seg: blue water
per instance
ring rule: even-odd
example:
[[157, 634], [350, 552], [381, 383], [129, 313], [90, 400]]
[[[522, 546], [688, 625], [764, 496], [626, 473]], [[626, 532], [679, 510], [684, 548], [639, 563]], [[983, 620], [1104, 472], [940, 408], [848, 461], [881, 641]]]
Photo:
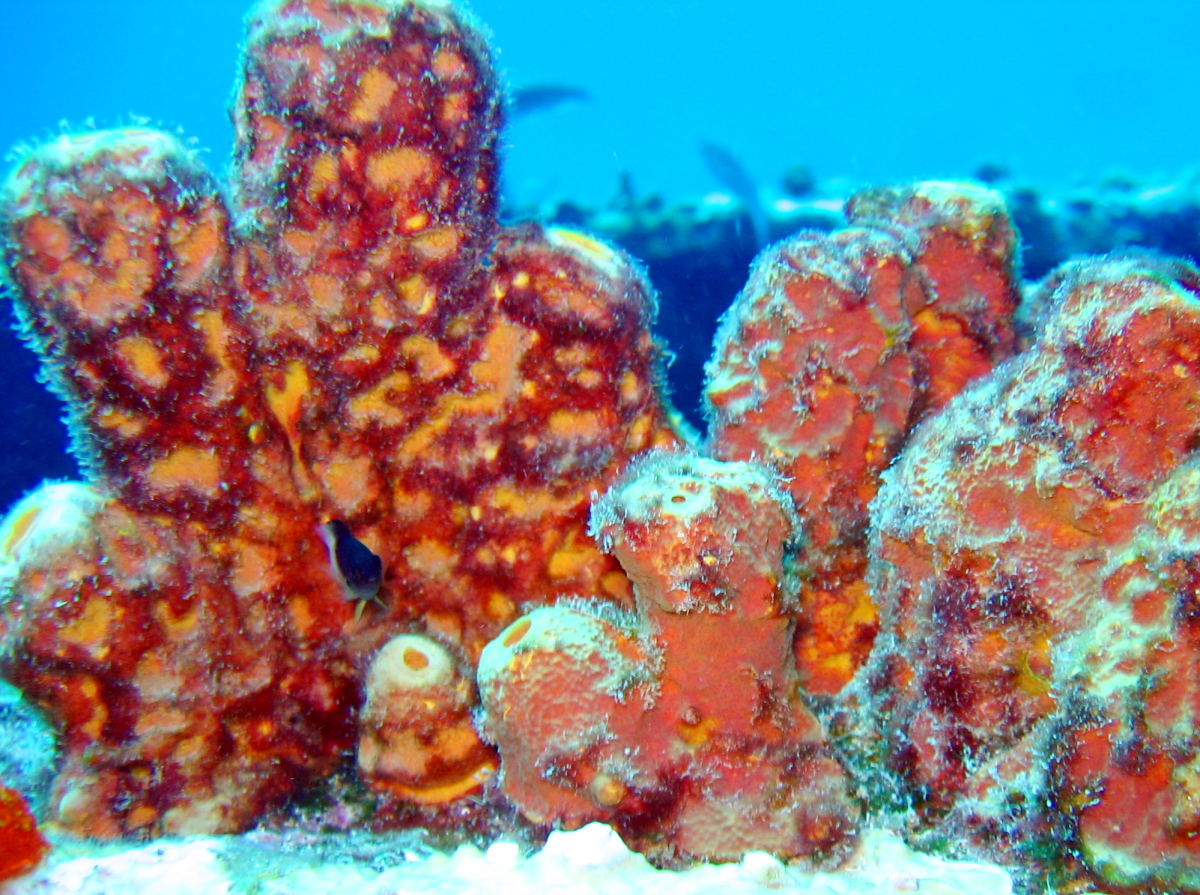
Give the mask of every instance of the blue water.
[[[1051, 184], [1091, 180], [1114, 170], [1140, 175], [1169, 174], [1200, 163], [1200, 4], [1192, 0], [1143, 0], [1139, 3], [1021, 0], [1000, 4], [725, 0], [479, 0], [472, 7], [490, 29], [509, 85], [556, 82], [583, 87], [594, 97], [518, 121], [509, 130], [508, 188], [522, 201], [562, 194], [595, 203], [614, 193], [620, 172], [628, 171], [639, 191], [691, 196], [716, 188], [695, 147], [703, 139], [727, 146], [762, 184], [775, 182], [789, 164], [804, 162], [820, 176], [882, 182], [918, 177], [967, 175], [984, 161], [1006, 164], [1020, 177]], [[55, 134], [62, 123], [108, 126], [143, 118], [194, 137], [218, 172], [229, 158], [232, 133], [227, 114], [246, 4], [243, 0], [0, 0], [0, 147]], [[11, 341], [0, 341], [7, 401], [0, 412], [0, 506], [45, 475], [68, 474], [54, 403], [45, 400]]]

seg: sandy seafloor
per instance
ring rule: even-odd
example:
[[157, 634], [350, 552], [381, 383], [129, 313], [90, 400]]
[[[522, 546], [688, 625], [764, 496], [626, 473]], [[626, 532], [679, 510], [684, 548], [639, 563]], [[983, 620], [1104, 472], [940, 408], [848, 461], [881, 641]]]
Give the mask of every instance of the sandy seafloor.
[[737, 864], [703, 865], [679, 873], [654, 869], [643, 857], [627, 850], [614, 830], [602, 824], [591, 824], [573, 833], [553, 833], [543, 850], [525, 857], [516, 843], [500, 841], [483, 850], [467, 844], [450, 854], [421, 855], [382, 851], [362, 837], [343, 838], [339, 844], [315, 835], [255, 833], [230, 837], [191, 837], [122, 847], [66, 842], [40, 870], [0, 887], [0, 895], [50, 895], [55, 892], [88, 895], [296, 895], [303, 892], [336, 895], [533, 895], [664, 895], [782, 893], [810, 893], [814, 895], [1011, 895], [1014, 883], [1005, 869], [985, 864], [947, 861], [915, 853], [889, 832], [864, 833], [855, 852], [838, 872], [808, 872], [789, 867], [768, 854], [752, 851]]

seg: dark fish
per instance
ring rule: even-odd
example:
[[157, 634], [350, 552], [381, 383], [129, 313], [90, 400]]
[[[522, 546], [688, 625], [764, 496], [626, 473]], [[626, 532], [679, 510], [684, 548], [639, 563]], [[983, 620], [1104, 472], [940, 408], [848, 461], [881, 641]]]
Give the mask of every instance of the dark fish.
[[334, 519], [318, 527], [319, 534], [329, 551], [330, 561], [334, 575], [343, 589], [347, 601], [356, 601], [355, 624], [359, 621], [367, 603], [373, 601], [383, 606], [378, 594], [383, 578], [383, 565], [381, 559], [351, 533], [347, 525], [342, 520]]
[[516, 89], [511, 94], [509, 105], [510, 114], [514, 118], [521, 117], [530, 113], [549, 109], [568, 101], [590, 101], [592, 97], [587, 91], [570, 85], [554, 84], [535, 84]]
[[757, 247], [761, 248], [765, 246], [768, 238], [768, 224], [766, 212], [760, 200], [757, 188], [751, 176], [745, 168], [726, 148], [710, 142], [702, 141], [699, 148], [703, 159], [711, 174], [724, 187], [740, 202], [750, 217]]

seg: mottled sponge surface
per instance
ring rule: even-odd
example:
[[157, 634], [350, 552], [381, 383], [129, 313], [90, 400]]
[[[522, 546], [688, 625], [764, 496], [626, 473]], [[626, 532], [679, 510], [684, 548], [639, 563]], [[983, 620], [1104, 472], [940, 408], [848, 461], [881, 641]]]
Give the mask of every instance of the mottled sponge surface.
[[[338, 766], [363, 733], [401, 742], [394, 711], [360, 731], [356, 716], [375, 651], [400, 632], [431, 637], [468, 673], [484, 644], [526, 609], [578, 592], [630, 604], [629, 580], [587, 533], [588, 502], [640, 451], [678, 442], [658, 390], [660, 351], [649, 333], [655, 301], [639, 269], [621, 253], [580, 234], [530, 225], [504, 230], [496, 225], [497, 146], [503, 106], [488, 49], [476, 29], [449, 3], [415, 0], [269, 0], [253, 10], [234, 110], [237, 138], [229, 199], [174, 136], [140, 128], [65, 136], [21, 157], [0, 195], [0, 226], [10, 291], [48, 378], [63, 398], [90, 482], [70, 492], [43, 490], [12, 511], [0, 544], [5, 586], [0, 612], [4, 672], [61, 725], [64, 755], [50, 814], [72, 831], [97, 835], [242, 829], [304, 784]], [[334, 519], [383, 562], [378, 604], [343, 591], [317, 529]], [[485, 748], [446, 737], [446, 748], [480, 757], [457, 781], [446, 779], [453, 757], [430, 758], [431, 776], [374, 777], [373, 783], [430, 803], [464, 793], [494, 761]]]
[[1032, 348], [962, 394], [919, 430], [885, 480], [875, 504], [871, 575], [886, 632], [863, 679], [884, 734], [883, 760], [925, 822], [970, 835], [997, 855], [1009, 846], [1069, 842], [1076, 854], [1112, 886], [1200, 888], [1197, 727], [1200, 716], [1200, 635], [1196, 561], [1200, 529], [1200, 277], [1185, 264], [1139, 258], [1073, 262], [1046, 282], [1041, 327]]
[[829, 233], [804, 232], [770, 249], [756, 262], [747, 285], [721, 322], [705, 392], [711, 416], [710, 451], [721, 459], [760, 460], [778, 469], [802, 519], [803, 610], [794, 648], [805, 688], [814, 693], [836, 694], [864, 662], [880, 623], [866, 583], [868, 507], [882, 472], [897, 456], [914, 426], [1013, 352], [1012, 317], [1019, 299], [1015, 232], [1000, 194], [971, 184], [930, 181], [903, 187], [869, 189], [847, 201], [848, 228]]
[[791, 651], [796, 581], [789, 566], [795, 519], [780, 483], [768, 470], [751, 464], [713, 460], [683, 453], [658, 453], [634, 465], [592, 509], [592, 527], [601, 544], [617, 558], [634, 584], [636, 612], [587, 603], [541, 609], [518, 621], [485, 648], [478, 671], [486, 736], [500, 748], [502, 790], [529, 818], [574, 826], [590, 820], [611, 820], [640, 848], [667, 858], [729, 859], [756, 848], [789, 857], [827, 858], [849, 840], [859, 816], [845, 774], [828, 743], [822, 726], [801, 701]]

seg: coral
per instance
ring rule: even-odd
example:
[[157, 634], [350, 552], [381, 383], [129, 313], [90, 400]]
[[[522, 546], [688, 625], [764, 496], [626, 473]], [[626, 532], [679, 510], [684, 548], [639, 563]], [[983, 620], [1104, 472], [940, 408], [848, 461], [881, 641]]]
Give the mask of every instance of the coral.
[[1200, 888], [1197, 795], [1200, 641], [1196, 562], [1200, 539], [1200, 276], [1184, 264], [1143, 258], [1115, 258], [1069, 264], [1043, 285], [1032, 348], [967, 391], [921, 428], [886, 479], [876, 502], [871, 574], [886, 631], [863, 679], [866, 706], [880, 719], [886, 768], [927, 825], [973, 836], [980, 847], [996, 855], [1013, 843], [1030, 850], [1067, 841], [1106, 885], [1158, 891]]
[[801, 617], [794, 651], [808, 692], [837, 693], [866, 659], [879, 624], [866, 584], [868, 504], [876, 493], [880, 472], [894, 460], [914, 425], [1013, 352], [1012, 318], [1019, 296], [1014, 266], [1016, 237], [999, 194], [969, 184], [926, 182], [909, 187], [868, 190], [849, 199], [846, 215], [852, 227], [829, 234], [805, 232], [771, 249], [755, 265], [748, 284], [722, 321], [705, 391], [711, 414], [710, 450], [720, 459], [760, 459], [780, 470], [803, 521]]
[[0, 784], [0, 842], [4, 843], [0, 851], [0, 882], [26, 873], [35, 868], [49, 851], [49, 845], [38, 830], [34, 817], [19, 793]]
[[[641, 274], [625, 256], [582, 235], [530, 225], [498, 231], [495, 214], [500, 99], [485, 44], [450, 5], [429, 0], [272, 0], [253, 12], [235, 115], [237, 142], [230, 204], [177, 139], [136, 128], [63, 137], [19, 159], [0, 200], [5, 259], [19, 314], [54, 386], [66, 400], [76, 447], [90, 484], [42, 489], [12, 511], [1, 539], [5, 592], [0, 608], [4, 672], [60, 724], [64, 754], [50, 815], [62, 826], [91, 835], [243, 829], [303, 785], [336, 767], [358, 738], [356, 711], [378, 650], [398, 634], [420, 634], [442, 644], [465, 669], [517, 613], [579, 591], [629, 603], [629, 582], [586, 533], [588, 502], [641, 450], [678, 441], [657, 391], [659, 350], [647, 330], [655, 305]], [[382, 563], [381, 606], [343, 589], [318, 530], [335, 520]], [[495, 759], [447, 735], [448, 756], [427, 762], [431, 777], [406, 776], [402, 787], [430, 798], [463, 794]], [[399, 710], [377, 708], [380, 689], [368, 687], [364, 739], [387, 752], [403, 739]], [[376, 764], [374, 782], [396, 780]]]
[[541, 609], [516, 622], [485, 648], [478, 669], [486, 732], [501, 749], [503, 790], [529, 817], [575, 824], [610, 819], [645, 850], [668, 848], [678, 855], [724, 860], [757, 848], [788, 857], [826, 854], [853, 831], [858, 811], [848, 794], [848, 782], [817, 720], [800, 701], [791, 650], [796, 581], [787, 565], [794, 523], [789, 500], [769, 473], [753, 465], [704, 459], [685, 453], [659, 453], [637, 464], [592, 508], [592, 529], [633, 580], [637, 613], [589, 603]]

